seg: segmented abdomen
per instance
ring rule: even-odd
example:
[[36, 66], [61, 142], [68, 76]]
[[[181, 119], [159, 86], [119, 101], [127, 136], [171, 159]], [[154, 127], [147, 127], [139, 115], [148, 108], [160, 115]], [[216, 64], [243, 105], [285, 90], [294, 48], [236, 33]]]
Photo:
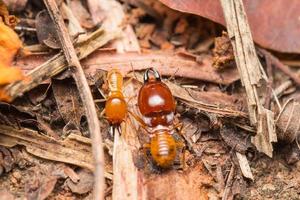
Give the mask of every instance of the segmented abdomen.
[[110, 91], [121, 91], [123, 86], [123, 77], [120, 71], [116, 69], [112, 69], [114, 70], [111, 70], [108, 74], [107, 78]]

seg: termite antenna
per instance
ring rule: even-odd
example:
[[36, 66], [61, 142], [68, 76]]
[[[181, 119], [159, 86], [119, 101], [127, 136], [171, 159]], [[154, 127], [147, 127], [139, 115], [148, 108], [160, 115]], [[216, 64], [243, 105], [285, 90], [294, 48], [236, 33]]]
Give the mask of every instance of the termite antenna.
[[149, 72], [151, 72], [157, 81], [161, 81], [161, 77], [159, 73], [155, 69], [151, 68], [150, 68], [146, 70], [144, 74], [144, 81], [145, 83], [149, 81]]

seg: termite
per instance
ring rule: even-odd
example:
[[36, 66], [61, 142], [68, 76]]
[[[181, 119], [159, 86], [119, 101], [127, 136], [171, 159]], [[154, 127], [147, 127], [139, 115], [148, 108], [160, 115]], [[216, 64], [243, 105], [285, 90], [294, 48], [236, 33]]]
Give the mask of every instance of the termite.
[[108, 72], [107, 79], [108, 86], [109, 88], [109, 92], [105, 105], [105, 115], [110, 124], [113, 128], [119, 127], [120, 124], [125, 120], [127, 113], [127, 104], [125, 100], [125, 98], [122, 91], [123, 87], [123, 77], [120, 71], [116, 69], [112, 69], [112, 70]]
[[[144, 145], [144, 148], [149, 149], [152, 157], [154, 161], [159, 167], [166, 168], [172, 166], [176, 157], [177, 148], [183, 147], [183, 143], [174, 139], [173, 135], [175, 131], [179, 124], [174, 124], [174, 115], [176, 106], [174, 98], [168, 86], [161, 81], [161, 77], [159, 73], [154, 69], [150, 68], [145, 71], [144, 78], [144, 83], [139, 92], [138, 97], [138, 107], [140, 112], [142, 116], [142, 122], [144, 127], [149, 134], [150, 138], [150, 143]], [[153, 74], [150, 77], [150, 71]]]

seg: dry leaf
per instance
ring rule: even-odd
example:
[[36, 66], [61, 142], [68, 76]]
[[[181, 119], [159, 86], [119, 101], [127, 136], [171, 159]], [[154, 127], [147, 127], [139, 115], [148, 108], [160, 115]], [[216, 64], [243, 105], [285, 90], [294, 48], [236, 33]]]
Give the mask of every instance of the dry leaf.
[[27, 3], [27, 0], [3, 0], [4, 2], [8, 7], [10, 11], [19, 11], [17, 12], [24, 10], [25, 7]]
[[[263, 47], [287, 53], [300, 53], [299, 27], [299, 13], [300, 1], [296, 0], [282, 1], [284, 0], [274, 0], [270, 2], [269, 0], [244, 0], [244, 3], [246, 11], [254, 41]], [[219, 0], [209, 0], [211, 1], [203, 0], [159, 0], [164, 4], [173, 9], [183, 12], [195, 14], [204, 17], [221, 24], [225, 25], [222, 9]]]
[[5, 4], [6, 2], [5, 3], [1, 0], [0, 1], [0, 22], [2, 21], [7, 25], [11, 27], [17, 26], [16, 25], [19, 21], [15, 16], [11, 15], [9, 15], [9, 12]]
[[18, 80], [21, 80], [23, 76], [20, 70], [16, 68], [11, 67], [11, 63], [12, 63], [14, 57], [22, 47], [22, 44], [17, 34], [10, 28], [4, 24], [5, 23], [0, 22], [0, 100], [4, 100], [8, 101], [9, 97], [1, 90], [1, 86], [5, 85]]

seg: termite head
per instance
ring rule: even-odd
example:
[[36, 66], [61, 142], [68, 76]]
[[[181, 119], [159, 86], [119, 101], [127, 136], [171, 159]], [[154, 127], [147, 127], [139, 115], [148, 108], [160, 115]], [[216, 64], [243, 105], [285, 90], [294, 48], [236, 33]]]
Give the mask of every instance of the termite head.
[[[140, 112], [144, 117], [149, 119], [147, 124], [152, 127], [154, 127], [159, 124], [168, 125], [172, 123], [173, 115], [175, 111], [175, 101], [173, 96], [170, 90], [167, 85], [162, 82], [159, 74], [156, 70], [152, 69], [147, 69], [144, 75], [144, 84], [141, 88], [139, 92], [138, 99], [138, 105]], [[152, 73], [150, 77], [150, 72]]]
[[171, 167], [176, 157], [176, 144], [175, 140], [168, 130], [165, 131], [162, 131], [153, 135], [151, 138], [150, 145], [150, 152], [153, 159], [156, 164], [157, 165], [162, 168], [166, 168]]

